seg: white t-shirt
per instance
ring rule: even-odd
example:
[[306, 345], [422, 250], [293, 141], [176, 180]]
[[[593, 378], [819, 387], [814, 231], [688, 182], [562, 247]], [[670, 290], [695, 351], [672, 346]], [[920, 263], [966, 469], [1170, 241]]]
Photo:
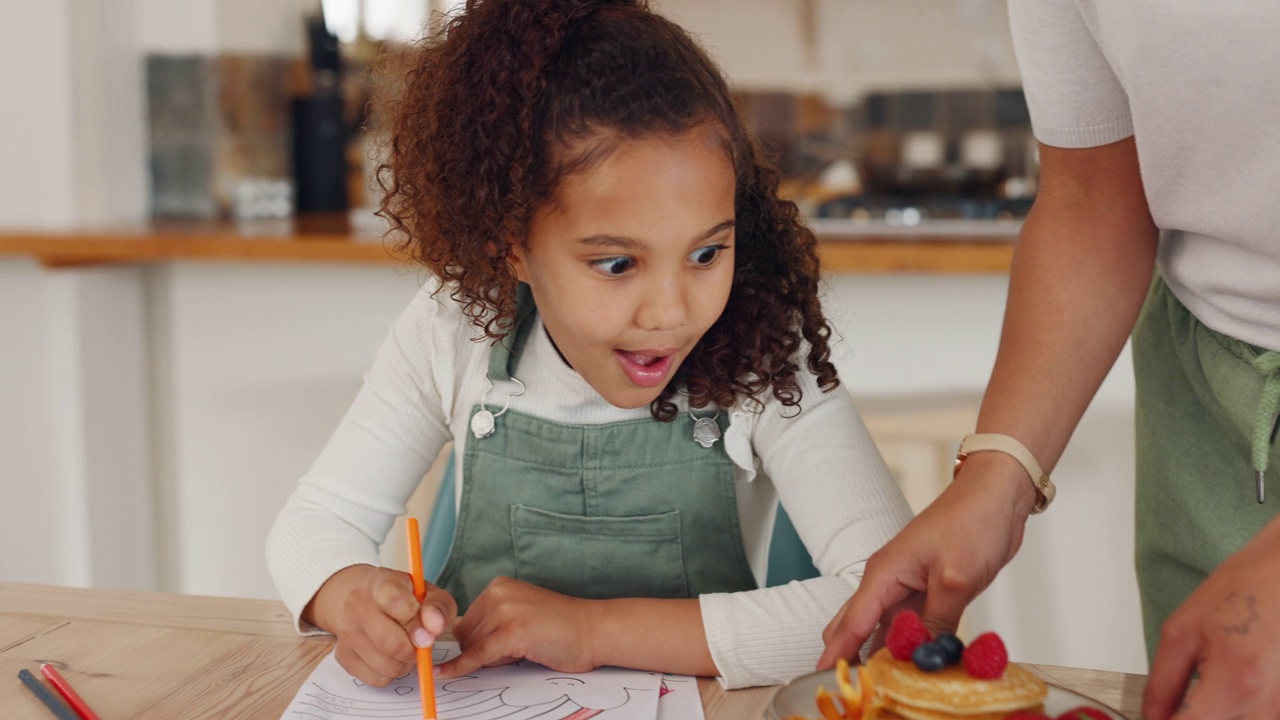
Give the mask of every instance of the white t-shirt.
[[[804, 395], [800, 415], [768, 398], [761, 413], [730, 409], [724, 446], [734, 464], [739, 514], [747, 556], [759, 584], [763, 585], [776, 508], [780, 497], [823, 577], [750, 592], [702, 595], [700, 599], [707, 639], [723, 682], [729, 687], [772, 684], [811, 670], [823, 647], [821, 631], [857, 587], [866, 560], [910, 519], [911, 512], [845, 390], [822, 393], [810, 373], [796, 376]], [[267, 557], [272, 576], [295, 621], [323, 582], [338, 570], [356, 564], [379, 565], [378, 547], [442, 447], [452, 440], [459, 455], [466, 449], [470, 412], [488, 390], [486, 371], [490, 347], [445, 292], [433, 298], [426, 289], [418, 294], [393, 327], [351, 408], [278, 517], [268, 541]], [[524, 394], [511, 397], [511, 409], [563, 423], [602, 424], [650, 417], [648, 408], [623, 409], [610, 405], [560, 359], [539, 321], [524, 347], [515, 374], [526, 386]], [[499, 382], [485, 404], [501, 407], [512, 384]], [[465, 478], [457, 465], [458, 503]]]
[[1096, 146], [1135, 136], [1145, 191], [1155, 223], [1162, 231], [1157, 265], [1174, 294], [1202, 323], [1219, 332], [1271, 350], [1280, 350], [1280, 2], [1265, 0], [1206, 2], [1199, 0], [1009, 0], [1013, 38], [1036, 138], [1048, 145], [1067, 148]]

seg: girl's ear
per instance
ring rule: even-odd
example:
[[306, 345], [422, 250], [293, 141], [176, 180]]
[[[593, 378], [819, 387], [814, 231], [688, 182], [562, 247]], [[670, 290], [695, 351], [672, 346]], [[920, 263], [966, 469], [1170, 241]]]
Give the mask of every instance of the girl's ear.
[[514, 272], [518, 280], [527, 284], [530, 282], [527, 264], [525, 256], [526, 252], [525, 248], [518, 243], [512, 243], [508, 246], [507, 261]]

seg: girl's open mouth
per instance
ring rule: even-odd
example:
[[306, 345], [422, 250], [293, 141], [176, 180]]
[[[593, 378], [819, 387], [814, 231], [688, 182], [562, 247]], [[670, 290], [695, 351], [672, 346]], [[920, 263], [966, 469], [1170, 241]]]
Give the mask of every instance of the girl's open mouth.
[[673, 366], [675, 351], [658, 351], [666, 354], [659, 354], [655, 351], [641, 352], [613, 350], [624, 372], [632, 383], [640, 387], [655, 387], [665, 382]]

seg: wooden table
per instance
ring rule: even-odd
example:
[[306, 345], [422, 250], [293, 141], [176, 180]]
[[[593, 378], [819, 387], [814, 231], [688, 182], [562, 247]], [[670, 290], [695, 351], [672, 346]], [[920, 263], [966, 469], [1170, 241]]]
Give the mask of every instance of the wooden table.
[[[285, 608], [278, 602], [152, 593], [76, 589], [0, 583], [0, 676], [0, 704], [5, 717], [41, 719], [53, 717], [15, 677], [22, 667], [37, 673], [40, 661], [53, 662], [103, 719], [162, 720], [212, 718], [278, 719], [313, 667], [331, 650], [331, 639], [297, 637]], [[1046, 666], [1030, 666], [1044, 678], [1107, 703], [1133, 718], [1138, 714], [1144, 676]], [[712, 679], [699, 681], [708, 720], [752, 720], [760, 717], [771, 691], [768, 687], [726, 692]]]

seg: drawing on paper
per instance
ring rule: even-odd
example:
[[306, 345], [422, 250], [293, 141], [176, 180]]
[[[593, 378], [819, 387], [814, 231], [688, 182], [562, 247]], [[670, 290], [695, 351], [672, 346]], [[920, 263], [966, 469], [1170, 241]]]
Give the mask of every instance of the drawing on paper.
[[[530, 662], [519, 662], [511, 665], [484, 669], [468, 676], [437, 683], [436, 698], [438, 715], [441, 720], [625, 720], [657, 717], [662, 676], [651, 673], [606, 667], [582, 674], [561, 673]], [[330, 653], [313, 672], [286, 711], [283, 718], [354, 718], [411, 719], [421, 717], [421, 700], [415, 671], [396, 679], [386, 688], [369, 687], [347, 674]], [[457, 643], [441, 643], [432, 655], [436, 665], [457, 655]]]
[[443, 702], [437, 694], [437, 706], [442, 718], [455, 718], [459, 720], [475, 718], [545, 718], [549, 720], [587, 720], [623, 708], [640, 693], [653, 699], [661, 681], [650, 674], [606, 668], [583, 674], [564, 674], [527, 661], [510, 665], [490, 668], [483, 672], [443, 683], [442, 688], [447, 697]]

